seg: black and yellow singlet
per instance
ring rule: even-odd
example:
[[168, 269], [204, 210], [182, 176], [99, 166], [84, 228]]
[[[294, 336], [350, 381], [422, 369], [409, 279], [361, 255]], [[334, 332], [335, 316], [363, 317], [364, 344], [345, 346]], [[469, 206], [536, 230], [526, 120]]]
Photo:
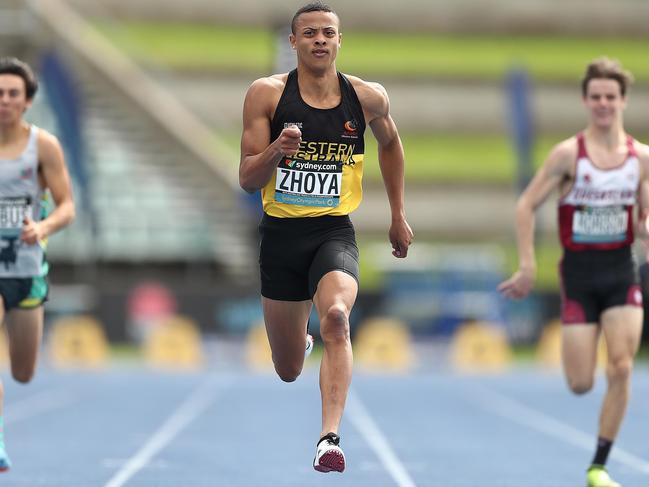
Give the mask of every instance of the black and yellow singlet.
[[364, 140], [365, 122], [362, 108], [355, 91], [350, 82], [344, 75], [338, 72], [341, 94], [341, 100], [337, 107], [326, 109], [319, 109], [307, 105], [301, 97], [298, 86], [297, 69], [289, 73], [288, 78], [271, 123], [271, 140], [275, 140], [285, 127], [296, 126], [302, 131], [302, 141], [297, 153], [291, 157], [284, 157], [280, 162], [272, 178], [262, 190], [263, 210], [269, 215], [277, 217], [308, 217], [328, 215], [337, 216], [348, 214], [357, 208], [362, 198], [362, 177], [364, 153]]

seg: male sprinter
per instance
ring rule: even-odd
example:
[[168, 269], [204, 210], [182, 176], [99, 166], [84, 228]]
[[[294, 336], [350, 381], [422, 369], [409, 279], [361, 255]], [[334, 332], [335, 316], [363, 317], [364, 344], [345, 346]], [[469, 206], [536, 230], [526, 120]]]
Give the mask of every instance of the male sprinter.
[[337, 72], [335, 62], [342, 38], [338, 16], [330, 7], [315, 1], [299, 9], [294, 15], [289, 42], [297, 54], [297, 70], [256, 80], [247, 91], [243, 111], [243, 131], [241, 145], [240, 184], [248, 193], [261, 189], [264, 213], [260, 226], [261, 241], [260, 260], [262, 305], [275, 368], [281, 379], [289, 383], [298, 377], [303, 367], [307, 324], [313, 304], [317, 311], [324, 348], [320, 372], [320, 385], [322, 405], [322, 427], [313, 466], [319, 472], [344, 471], [345, 462], [338, 433], [352, 373], [352, 351], [350, 337], [349, 317], [358, 292], [358, 251], [349, 215], [361, 202], [361, 181], [364, 157], [364, 130], [369, 125], [378, 143], [378, 156], [391, 210], [389, 237], [395, 258], [406, 258], [413, 236], [404, 211], [404, 153], [397, 129], [390, 115], [388, 96], [383, 86]]

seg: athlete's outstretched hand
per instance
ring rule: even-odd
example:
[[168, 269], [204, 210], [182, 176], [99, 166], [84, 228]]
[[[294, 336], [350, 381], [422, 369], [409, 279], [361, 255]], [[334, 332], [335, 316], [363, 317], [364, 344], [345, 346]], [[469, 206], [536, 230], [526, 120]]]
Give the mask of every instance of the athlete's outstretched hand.
[[409, 246], [411, 245], [414, 235], [412, 230], [406, 220], [404, 219], [392, 222], [389, 232], [389, 237], [393, 250], [392, 254], [398, 258], [405, 258], [407, 255]]
[[297, 151], [299, 147], [301, 140], [301, 132], [299, 128], [295, 126], [290, 126], [283, 129], [278, 138], [278, 142], [282, 153], [288, 156], [293, 156]]
[[33, 245], [37, 243], [45, 237], [44, 233], [40, 225], [40, 223], [33, 220], [28, 216], [26, 216], [23, 222], [23, 226], [21, 234], [21, 240], [28, 244]]
[[535, 277], [534, 272], [530, 271], [518, 270], [507, 280], [501, 283], [498, 287], [498, 291], [506, 297], [513, 299], [520, 299], [526, 297], [532, 289], [534, 285]]

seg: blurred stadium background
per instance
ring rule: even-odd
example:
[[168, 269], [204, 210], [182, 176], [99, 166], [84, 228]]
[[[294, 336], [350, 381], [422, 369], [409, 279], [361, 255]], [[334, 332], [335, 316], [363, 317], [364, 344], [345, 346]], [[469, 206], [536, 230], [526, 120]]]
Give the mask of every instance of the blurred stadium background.
[[[0, 54], [24, 58], [35, 68], [43, 86], [26, 118], [58, 135], [64, 146], [74, 182], [78, 218], [72, 226], [50, 240], [51, 292], [46, 308], [45, 348], [38, 377], [29, 389], [5, 380], [8, 446], [15, 464], [2, 485], [92, 486], [330, 485], [331, 476], [315, 476], [309, 464], [319, 421], [316, 348], [302, 379], [288, 388], [269, 372], [270, 357], [261, 321], [257, 264], [259, 201], [237, 187], [242, 100], [248, 87], [258, 77], [289, 69], [294, 61], [287, 49], [288, 22], [302, 0], [101, 0], [0, 0]], [[454, 0], [408, 0], [397, 2], [359, 0], [331, 3], [342, 19], [343, 44], [337, 68], [385, 84], [404, 143], [407, 163], [406, 209], [417, 240], [405, 262], [393, 259], [387, 239], [388, 211], [371, 134], [368, 138], [364, 201], [353, 217], [361, 250], [361, 291], [351, 320], [357, 372], [342, 427], [350, 469], [335, 481], [341, 486], [425, 485], [555, 487], [580, 484], [592, 449], [603, 380], [592, 394], [577, 402], [558, 376], [558, 248], [554, 205], [549, 202], [539, 214], [537, 241], [539, 276], [535, 293], [522, 302], [507, 302], [496, 293], [496, 285], [516, 268], [513, 216], [515, 197], [553, 144], [585, 126], [578, 81], [587, 62], [603, 54], [617, 58], [636, 75], [625, 120], [628, 130], [643, 142], [649, 141], [648, 3], [644, 0]], [[646, 485], [649, 375], [645, 364], [637, 369], [628, 420], [611, 459], [625, 486]], [[637, 245], [638, 262], [644, 261], [645, 249]]]
[[[36, 68], [43, 87], [26, 118], [60, 136], [73, 177], [79, 217], [73, 226], [50, 240], [51, 298], [46, 308], [48, 332], [56, 321], [82, 317], [97, 324], [115, 350], [137, 344], [165, 321], [195, 325], [203, 338], [230, 343], [249, 336], [262, 319], [258, 296], [256, 225], [260, 214], [259, 200], [240, 191], [237, 182], [242, 99], [253, 79], [290, 68], [293, 62], [286, 40], [289, 17], [303, 2], [241, 0], [237, 2], [134, 0], [3, 0], [0, 10], [0, 54], [24, 58]], [[363, 205], [353, 216], [361, 248], [362, 286], [352, 322], [354, 336], [367, 321], [399, 323], [408, 344], [449, 340], [464, 323], [485, 322], [494, 325], [515, 348], [535, 347], [546, 325], [558, 316], [557, 262], [559, 255], [553, 204], [548, 203], [538, 217], [539, 283], [533, 296], [521, 302], [507, 302], [498, 296], [495, 285], [516, 267], [512, 209], [518, 192], [552, 145], [585, 126], [578, 83], [586, 62], [602, 54], [617, 58], [637, 76], [625, 122], [629, 131], [642, 141], [649, 140], [646, 116], [649, 112], [648, 5], [644, 0], [590, 1], [526, 0], [374, 2], [359, 0], [332, 4], [342, 18], [343, 46], [338, 59], [338, 69], [385, 84], [404, 143], [407, 161], [407, 213], [417, 239], [407, 261], [392, 259], [387, 238], [388, 212], [371, 135]]]

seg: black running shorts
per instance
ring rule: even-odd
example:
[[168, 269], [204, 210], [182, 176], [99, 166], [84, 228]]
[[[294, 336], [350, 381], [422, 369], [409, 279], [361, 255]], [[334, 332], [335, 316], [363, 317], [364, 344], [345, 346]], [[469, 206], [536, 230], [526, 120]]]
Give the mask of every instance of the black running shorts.
[[560, 265], [561, 287], [561, 316], [563, 324], [599, 323], [601, 314], [608, 308], [626, 305], [642, 307], [642, 296], [638, 281], [635, 263], [629, 246], [613, 250], [571, 251], [566, 250]]
[[261, 295], [269, 299], [287, 301], [302, 301], [312, 299], [317, 289], [320, 279], [328, 272], [338, 270], [349, 274], [359, 282], [359, 254], [352, 223], [348, 216], [330, 216], [295, 218], [278, 218], [264, 214], [259, 227], [261, 242], [259, 259], [261, 279]]
[[29, 309], [35, 308], [41, 305], [47, 300], [48, 290], [48, 285], [46, 276], [38, 276], [27, 278], [0, 278], [0, 296], [2, 297], [5, 313], [14, 308]]

